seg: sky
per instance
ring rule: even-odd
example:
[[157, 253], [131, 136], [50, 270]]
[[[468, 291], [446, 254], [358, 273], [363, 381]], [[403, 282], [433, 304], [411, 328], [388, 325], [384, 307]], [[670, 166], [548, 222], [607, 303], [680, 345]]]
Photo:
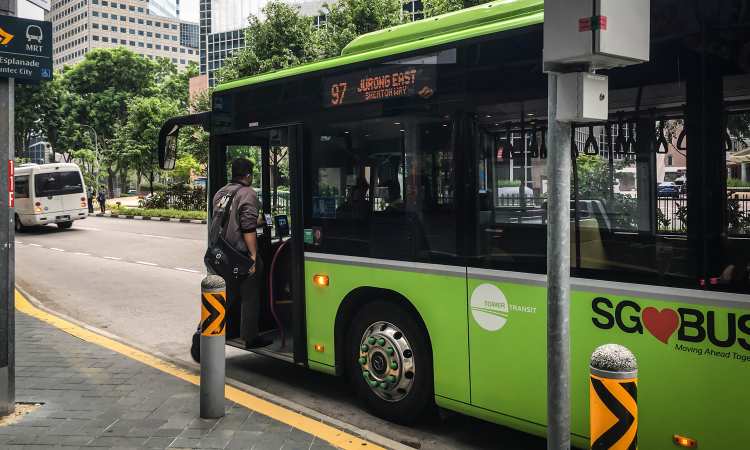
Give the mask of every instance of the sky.
[[[19, 17], [39, 20], [43, 20], [44, 14], [42, 9], [24, 0], [18, 0], [18, 9], [17, 14]], [[197, 23], [199, 19], [199, 7], [198, 0], [180, 0], [181, 12], [181, 19], [187, 21], [195, 22]]]
[[197, 23], [199, 19], [199, 5], [198, 0], [180, 0], [180, 18], [183, 20]]

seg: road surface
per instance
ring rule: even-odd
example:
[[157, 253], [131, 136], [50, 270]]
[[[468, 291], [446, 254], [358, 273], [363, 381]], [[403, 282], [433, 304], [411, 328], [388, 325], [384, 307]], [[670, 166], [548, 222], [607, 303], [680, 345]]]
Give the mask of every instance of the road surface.
[[[50, 308], [113, 334], [144, 348], [190, 364], [189, 343], [199, 317], [199, 288], [203, 273], [202, 257], [205, 250], [205, 225], [89, 217], [75, 223], [72, 229], [60, 232], [55, 226], [43, 227], [16, 234], [16, 283]], [[546, 447], [543, 440], [458, 414], [450, 414], [425, 419], [413, 428], [401, 427], [374, 417], [362, 410], [351, 391], [341, 379], [317, 373], [279, 361], [228, 348], [227, 376], [357, 426], [420, 449], [533, 449]]]

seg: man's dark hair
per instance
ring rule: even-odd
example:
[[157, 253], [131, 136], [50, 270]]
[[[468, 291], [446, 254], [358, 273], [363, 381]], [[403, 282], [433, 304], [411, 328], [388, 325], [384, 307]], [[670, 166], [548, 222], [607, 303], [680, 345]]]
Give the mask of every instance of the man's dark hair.
[[242, 178], [252, 174], [254, 165], [249, 159], [242, 157], [237, 157], [232, 162], [232, 179], [238, 178]]

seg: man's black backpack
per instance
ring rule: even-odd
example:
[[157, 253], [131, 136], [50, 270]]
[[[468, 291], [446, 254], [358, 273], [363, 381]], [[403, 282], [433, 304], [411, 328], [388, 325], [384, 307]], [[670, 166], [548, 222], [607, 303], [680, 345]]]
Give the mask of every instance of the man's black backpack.
[[254, 264], [253, 260], [246, 254], [237, 249], [226, 240], [226, 232], [234, 198], [241, 187], [224, 195], [214, 209], [209, 229], [208, 242], [208, 247], [204, 257], [204, 262], [208, 268], [226, 280], [242, 278], [248, 275]]

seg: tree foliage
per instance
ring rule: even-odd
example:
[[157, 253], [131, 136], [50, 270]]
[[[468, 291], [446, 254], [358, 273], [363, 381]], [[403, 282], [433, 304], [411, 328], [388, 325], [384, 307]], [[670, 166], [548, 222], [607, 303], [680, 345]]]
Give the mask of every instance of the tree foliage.
[[286, 4], [278, 0], [272, 0], [262, 9], [266, 19], [262, 20], [255, 16], [250, 16], [249, 25], [245, 32], [245, 47], [226, 60], [216, 76], [219, 81], [227, 81], [260, 73], [267, 72], [312, 61], [319, 57], [318, 37], [311, 18], [300, 15], [298, 6]]
[[323, 5], [323, 11], [326, 15], [325, 25], [319, 32], [320, 54], [324, 57], [332, 57], [340, 55], [344, 47], [359, 35], [397, 25], [402, 22], [402, 4], [400, 0], [343, 0]]
[[[576, 160], [578, 183], [578, 200], [585, 200], [602, 201], [614, 226], [620, 229], [630, 230], [637, 229], [638, 221], [637, 199], [620, 193], [613, 192], [614, 181], [610, 174], [608, 161], [597, 155], [580, 155]], [[614, 163], [613, 172], [615, 173], [627, 164], [623, 161]], [[575, 195], [574, 188], [571, 184], [571, 199]]]
[[483, 4], [494, 0], [423, 0], [423, 13], [426, 18], [433, 17], [437, 15], [443, 14]]
[[[197, 74], [197, 65], [191, 65], [184, 71], [180, 71], [167, 59], [150, 60], [123, 47], [95, 49], [86, 54], [83, 61], [56, 73], [54, 80], [37, 86], [18, 86], [16, 98], [16, 145], [19, 155], [34, 135], [51, 142], [54, 150], [67, 160], [76, 159], [88, 173], [94, 171], [96, 159], [108, 177], [110, 190], [118, 176], [123, 186], [129, 171], [136, 171], [139, 179], [142, 174], [153, 184], [155, 172], [155, 150], [158, 128], [167, 116], [210, 110], [210, 92], [190, 101], [188, 94], [189, 78]], [[397, 25], [413, 18], [404, 12], [402, 0], [341, 0], [323, 5], [321, 13], [326, 15], [325, 24], [318, 28], [311, 17], [302, 16], [298, 7], [279, 0], [272, 0], [263, 8], [263, 19], [251, 16], [245, 34], [245, 47], [227, 59], [216, 75], [217, 81], [222, 82], [297, 65], [339, 55], [344, 47], [359, 35]], [[208, 153], [208, 135], [196, 126], [181, 132], [179, 148], [191, 158], [183, 160], [189, 167], [206, 166]], [[424, 0], [424, 18], [483, 3], [483, 0]], [[279, 160], [277, 175], [273, 179], [284, 180], [283, 169]]]
[[117, 124], [114, 142], [114, 146], [120, 150], [119, 154], [131, 164], [138, 174], [138, 178], [145, 176], [149, 182], [150, 190], [153, 194], [153, 185], [157, 171], [156, 165], [157, 159], [157, 147], [158, 135], [161, 125], [167, 119], [180, 113], [179, 106], [170, 99], [155, 97], [135, 97], [126, 104], [129, 114], [128, 120]]
[[129, 171], [134, 170], [140, 175], [152, 174], [151, 167], [155, 162], [156, 135], [159, 127], [167, 115], [179, 115], [187, 112], [189, 105], [189, 78], [198, 74], [197, 65], [191, 64], [182, 72], [168, 59], [150, 60], [123, 47], [108, 49], [96, 49], [87, 53], [83, 61], [56, 73], [54, 80], [38, 85], [20, 85], [16, 92], [16, 139], [17, 153], [22, 154], [32, 134], [50, 142], [54, 151], [67, 161], [74, 160], [80, 164], [89, 183], [93, 183], [97, 157], [102, 172], [108, 174], [110, 191], [117, 176], [121, 185], [125, 185]]

